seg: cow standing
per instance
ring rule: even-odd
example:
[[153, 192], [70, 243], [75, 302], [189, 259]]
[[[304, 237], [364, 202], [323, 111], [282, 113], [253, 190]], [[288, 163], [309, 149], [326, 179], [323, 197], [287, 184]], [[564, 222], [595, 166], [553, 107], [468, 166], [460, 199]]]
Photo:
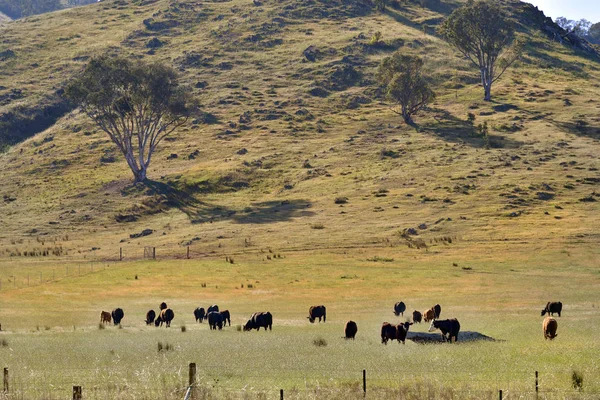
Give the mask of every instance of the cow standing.
[[242, 329], [245, 331], [249, 331], [253, 329], [260, 331], [260, 328], [263, 327], [267, 330], [267, 326], [272, 331], [272, 314], [269, 312], [259, 312], [252, 314], [251, 318], [247, 322]]
[[346, 323], [344, 333], [345, 331], [345, 339], [353, 339], [354, 341], [357, 331], [357, 323], [351, 320]]
[[111, 313], [114, 325], [119, 325], [124, 316], [124, 311], [120, 308], [115, 308]]
[[206, 311], [206, 315], [207, 315], [211, 312], [219, 312], [219, 306], [215, 304], [208, 307]]
[[225, 310], [220, 312], [222, 319], [223, 326], [226, 326], [228, 322], [229, 327], [230, 326], [231, 326], [230, 318], [230, 314], [229, 310]]
[[545, 316], [543, 315], [547, 314], [550, 316], [554, 316], [554, 313], [557, 313], [560, 318], [561, 314], [562, 308], [562, 303], [560, 302], [548, 302], [545, 308], [541, 312], [541, 316]]
[[210, 329], [211, 330], [215, 330], [217, 329], [221, 330], [223, 326], [223, 318], [220, 312], [214, 311], [207, 313], [207, 319]]
[[430, 332], [431, 332], [437, 329], [440, 329], [442, 337], [442, 341], [446, 341], [452, 344], [452, 338], [454, 338], [455, 343], [458, 339], [458, 334], [460, 330], [460, 322], [456, 319], [448, 319], [446, 320], [433, 320], [428, 330]]
[[422, 313], [416, 310], [414, 310], [412, 315], [413, 317], [413, 323], [421, 323], [422, 321]]
[[165, 323], [166, 327], [170, 327], [171, 322], [174, 318], [174, 312], [171, 308], [166, 308], [161, 311], [159, 316], [155, 321], [155, 326], [157, 327], [162, 326], [163, 323]]
[[441, 314], [441, 306], [438, 304], [436, 304], [433, 308], [433, 309], [435, 313], [435, 319], [439, 319]]
[[435, 319], [435, 310], [432, 308], [424, 312], [423, 313], [423, 320], [426, 322], [431, 321]]
[[397, 316], [403, 316], [403, 312], [406, 310], [406, 306], [404, 302], [400, 301], [401, 302], [397, 302], [394, 306], [394, 314]]
[[194, 314], [196, 321], [202, 323], [206, 316], [206, 313], [204, 308], [203, 307], [199, 307], [194, 310]]
[[557, 336], [557, 325], [558, 327], [557, 321], [553, 318], [552, 318], [548, 316], [543, 320], [543, 330], [544, 338], [552, 340], [553, 339]]
[[151, 325], [154, 321], [156, 317], [156, 314], [154, 310], [149, 310], [146, 315], [146, 319], [145, 321], [147, 325]]
[[323, 318], [323, 322], [326, 322], [326, 308], [323, 304], [318, 306], [311, 306], [309, 310], [309, 316], [307, 317], [311, 323], [314, 323], [316, 318], [319, 318], [319, 322], [321, 322], [321, 318]]
[[405, 344], [405, 339], [406, 339], [409, 328], [409, 327], [414, 324], [410, 322], [406, 322], [402, 324], [398, 324], [396, 327], [397, 329], [397, 340], [403, 344]]
[[111, 313], [106, 311], [101, 311], [101, 320], [100, 320], [102, 324], [106, 323], [110, 324], [111, 322]]
[[382, 343], [386, 345], [388, 340], [397, 340], [405, 345], [405, 340], [410, 326], [414, 323], [408, 322], [398, 325], [394, 325], [387, 322], [382, 323], [381, 333]]

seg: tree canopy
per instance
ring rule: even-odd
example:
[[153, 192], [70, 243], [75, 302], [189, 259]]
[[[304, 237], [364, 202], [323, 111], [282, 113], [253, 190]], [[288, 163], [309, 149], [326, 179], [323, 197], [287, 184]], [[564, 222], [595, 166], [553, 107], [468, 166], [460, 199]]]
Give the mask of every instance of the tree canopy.
[[399, 110], [393, 108], [392, 110], [401, 115], [407, 124], [413, 123], [412, 116], [417, 112], [425, 107], [435, 99], [435, 94], [430, 88], [426, 80], [421, 73], [423, 62], [419, 57], [397, 53], [392, 56], [385, 58], [380, 65], [378, 71], [378, 79], [384, 86], [387, 98], [395, 102], [400, 106]]
[[60, 0], [0, 0], [0, 11], [12, 18], [16, 19], [32, 15], [49, 12], [61, 9], [62, 7]]
[[134, 176], [136, 183], [146, 180], [146, 172], [154, 152], [161, 141], [186, 121], [189, 115], [191, 100], [187, 89], [179, 85], [177, 75], [171, 67], [158, 63], [147, 64], [140, 61], [132, 61], [119, 57], [102, 56], [91, 60], [83, 72], [69, 83], [65, 90], [66, 96], [83, 110], [110, 138], [116, 145], [124, 156]]
[[491, 101], [491, 88], [493, 83], [498, 80], [510, 65], [520, 56], [521, 50], [520, 43], [515, 38], [513, 22], [508, 18], [496, 2], [489, 0], [480, 0], [474, 1], [470, 0], [467, 4], [455, 10], [441, 25], [439, 31], [443, 38], [475, 65], [480, 70], [481, 80], [484, 90], [484, 100]]

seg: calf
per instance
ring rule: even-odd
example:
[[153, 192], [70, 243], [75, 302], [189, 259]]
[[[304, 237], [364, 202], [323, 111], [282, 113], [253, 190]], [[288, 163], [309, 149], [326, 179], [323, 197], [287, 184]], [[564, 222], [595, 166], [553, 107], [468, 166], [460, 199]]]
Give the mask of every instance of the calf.
[[106, 311], [101, 311], [101, 323], [110, 323], [111, 321], [111, 313], [110, 313]]
[[449, 319], [445, 320], [433, 320], [428, 330], [430, 333], [436, 329], [440, 329], [442, 336], [442, 341], [446, 341], [452, 344], [452, 337], [456, 343], [458, 338], [458, 334], [460, 330], [460, 322], [456, 319]]
[[435, 319], [435, 310], [432, 308], [423, 313], [423, 320], [426, 322], [431, 321]]
[[555, 319], [548, 316], [543, 321], [543, 330], [544, 338], [552, 340], [553, 339], [557, 336], [557, 322]]
[[345, 331], [345, 339], [355, 339], [355, 336], [357, 332], [357, 323], [351, 320], [346, 323], [344, 333]]
[[557, 313], [560, 318], [561, 314], [562, 308], [562, 303], [560, 302], [548, 302], [545, 308], [541, 312], [541, 316], [543, 316], [546, 314], [553, 316], [555, 312], [556, 313]]

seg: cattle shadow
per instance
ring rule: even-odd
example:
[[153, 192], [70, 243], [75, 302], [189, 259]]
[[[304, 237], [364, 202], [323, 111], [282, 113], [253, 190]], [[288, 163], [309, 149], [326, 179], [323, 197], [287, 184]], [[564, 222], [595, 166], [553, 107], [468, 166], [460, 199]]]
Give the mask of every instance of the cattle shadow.
[[[434, 115], [435, 122], [423, 124], [415, 124], [416, 129], [420, 132], [429, 133], [443, 140], [454, 143], [463, 143], [476, 148], [482, 148], [486, 147], [497, 148], [519, 148], [523, 143], [505, 136], [492, 133], [490, 126], [487, 138], [481, 135], [477, 127], [468, 121], [458, 118], [446, 110], [438, 109], [429, 109]], [[500, 104], [495, 106], [502, 110], [515, 109], [516, 106], [510, 105]]]
[[[310, 201], [301, 199], [289, 200], [276, 200], [267, 202], [253, 203], [242, 210], [238, 210], [223, 206], [199, 200], [196, 196], [196, 192], [192, 190], [184, 190], [170, 183], [148, 180], [143, 185], [145, 189], [144, 194], [154, 197], [161, 207], [175, 208], [187, 215], [192, 224], [211, 223], [216, 221], [227, 220], [242, 224], [261, 224], [288, 221], [295, 218], [313, 216], [314, 212], [307, 210], [313, 205]], [[130, 191], [135, 190], [140, 191], [137, 185], [133, 188], [125, 188]]]
[[[406, 339], [419, 344], [426, 344], [447, 343], [442, 340], [440, 331], [431, 333], [427, 332], [414, 332], [408, 331]], [[485, 341], [496, 342], [502, 341], [474, 331], [460, 331], [458, 335], [458, 339], [457, 343]]]

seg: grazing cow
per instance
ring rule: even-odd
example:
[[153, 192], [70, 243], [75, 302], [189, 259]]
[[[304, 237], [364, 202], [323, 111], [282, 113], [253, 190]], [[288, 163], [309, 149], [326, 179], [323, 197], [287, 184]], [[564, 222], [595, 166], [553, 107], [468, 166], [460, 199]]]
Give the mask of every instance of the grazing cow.
[[355, 339], [355, 336], [357, 332], [357, 323], [351, 320], [346, 323], [345, 328], [345, 339]]
[[161, 311], [159, 315], [155, 321], [155, 325], [156, 327], [160, 326], [164, 323], [165, 323], [167, 328], [170, 327], [171, 322], [174, 318], [174, 313], [172, 309], [168, 308], [166, 308]]
[[202, 323], [206, 316], [206, 313], [204, 308], [203, 307], [199, 307], [194, 310], [194, 314], [196, 321]]
[[253, 329], [259, 331], [261, 327], [264, 327], [266, 332], [267, 328], [272, 331], [272, 316], [270, 312], [259, 312], [252, 314], [251, 319], [249, 319], [242, 329], [245, 331], [249, 331]]
[[423, 313], [423, 320], [426, 322], [431, 321], [435, 319], [435, 310], [432, 308], [424, 312]]
[[168, 308], [167, 304], [165, 303], [167, 302], [162, 302], [159, 307], [159, 308], [161, 311]]
[[414, 324], [410, 322], [406, 322], [398, 325], [396, 326], [397, 330], [397, 340], [403, 344], [405, 344], [405, 340], [410, 326]]
[[541, 312], [541, 316], [543, 316], [547, 313], [550, 317], [551, 314], [553, 316], [556, 312], [560, 318], [561, 314], [562, 308], [562, 303], [560, 302], [548, 302], [545, 308]]
[[110, 313], [106, 311], [101, 311], [101, 323], [109, 323], [110, 325], [111, 319], [111, 313]]
[[414, 310], [412, 316], [413, 314], [413, 323], [421, 323], [422, 321], [422, 315], [420, 311]]
[[149, 325], [153, 323], [156, 317], [156, 314], [154, 310], [149, 310], [146, 315], [146, 319], [145, 321], [147, 325]]
[[436, 329], [440, 329], [442, 336], [442, 341], [447, 341], [452, 344], [452, 338], [454, 338], [455, 343], [458, 339], [458, 334], [460, 330], [460, 322], [456, 319], [449, 319], [445, 320], [433, 320], [428, 330], [430, 333]]
[[323, 318], [323, 322], [326, 322], [326, 308], [323, 304], [318, 306], [311, 306], [309, 310], [309, 316], [307, 317], [311, 323], [314, 323], [316, 318], [319, 318], [319, 322], [321, 322], [321, 318]]
[[114, 325], [119, 325], [124, 316], [124, 311], [120, 308], [115, 308], [111, 313], [112, 318], [114, 323]]
[[223, 317], [221, 313], [217, 311], [212, 311], [207, 314], [207, 318], [210, 329], [211, 330], [215, 330], [217, 329], [221, 330], [223, 326]]
[[394, 314], [397, 316], [403, 315], [403, 313], [406, 309], [406, 306], [404, 302], [400, 301], [401, 302], [397, 302], [394, 306]]
[[219, 308], [217, 304], [209, 306], [207, 310], [206, 311], [206, 315], [211, 312], [219, 312]]
[[436, 304], [433, 308], [433, 309], [435, 313], [435, 319], [439, 319], [439, 318], [441, 314], [441, 306], [438, 304]]
[[552, 340], [553, 339], [557, 336], [557, 321], [553, 318], [552, 318], [548, 316], [543, 320], [543, 330], [544, 338]]
[[222, 321], [224, 326], [228, 325], [231, 326], [230, 317], [230, 312], [227, 310], [223, 310], [225, 311], [221, 311], [220, 313], [222, 317]]

